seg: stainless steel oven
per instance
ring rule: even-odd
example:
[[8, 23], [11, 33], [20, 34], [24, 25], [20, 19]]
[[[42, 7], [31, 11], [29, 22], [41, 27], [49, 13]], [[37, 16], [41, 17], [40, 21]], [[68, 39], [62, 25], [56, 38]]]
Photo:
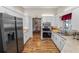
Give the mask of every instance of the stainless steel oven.
[[42, 35], [43, 33], [43, 38], [51, 38], [51, 32], [50, 28], [43, 28], [43, 32]]

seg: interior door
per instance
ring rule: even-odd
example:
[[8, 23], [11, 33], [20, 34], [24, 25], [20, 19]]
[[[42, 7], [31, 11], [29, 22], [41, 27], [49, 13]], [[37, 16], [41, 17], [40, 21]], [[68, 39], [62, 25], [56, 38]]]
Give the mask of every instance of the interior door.
[[36, 32], [40, 32], [41, 30], [41, 18], [33, 18], [33, 31]]

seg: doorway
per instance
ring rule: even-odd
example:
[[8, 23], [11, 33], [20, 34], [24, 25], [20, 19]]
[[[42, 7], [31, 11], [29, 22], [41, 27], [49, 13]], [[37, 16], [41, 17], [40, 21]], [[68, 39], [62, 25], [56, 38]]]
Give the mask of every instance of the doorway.
[[35, 33], [39, 33], [40, 35], [41, 31], [41, 18], [36, 17], [32, 18], [33, 20], [33, 35]]

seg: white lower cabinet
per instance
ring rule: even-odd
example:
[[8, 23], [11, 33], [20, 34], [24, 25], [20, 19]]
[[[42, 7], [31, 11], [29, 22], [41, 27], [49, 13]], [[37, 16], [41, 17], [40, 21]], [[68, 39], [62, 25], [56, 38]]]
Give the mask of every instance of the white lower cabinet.
[[61, 50], [62, 50], [65, 44], [65, 41], [64, 43], [63, 38], [61, 38], [60, 44]]
[[52, 39], [56, 45], [59, 50], [61, 51], [63, 48], [65, 43], [63, 38], [57, 34], [56, 33], [52, 33]]
[[57, 40], [58, 38], [57, 42], [58, 42], [57, 46], [59, 49], [60, 50], [61, 50], [60, 43], [60, 39], [61, 39], [57, 34]]

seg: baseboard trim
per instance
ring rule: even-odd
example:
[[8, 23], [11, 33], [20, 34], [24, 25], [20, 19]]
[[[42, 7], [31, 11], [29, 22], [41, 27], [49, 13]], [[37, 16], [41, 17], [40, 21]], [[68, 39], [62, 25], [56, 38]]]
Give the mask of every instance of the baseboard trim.
[[25, 42], [24, 46], [25, 46], [27, 42], [31, 39], [33, 38], [31, 37], [30, 36], [26, 42]]

